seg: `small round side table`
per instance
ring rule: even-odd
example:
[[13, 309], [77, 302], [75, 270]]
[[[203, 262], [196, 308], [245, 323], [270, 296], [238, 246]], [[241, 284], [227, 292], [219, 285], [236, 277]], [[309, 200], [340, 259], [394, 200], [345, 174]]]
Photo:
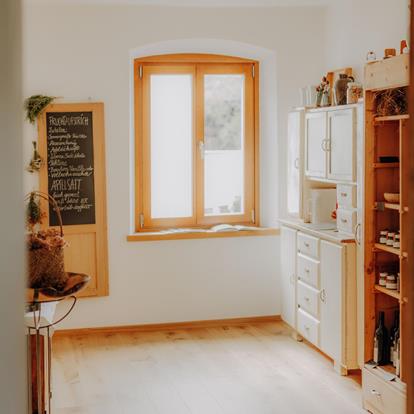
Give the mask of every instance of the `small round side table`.
[[[74, 308], [77, 301], [75, 294], [79, 292], [87, 285], [90, 280], [88, 275], [78, 273], [68, 272], [68, 279], [65, 287], [61, 290], [57, 290], [52, 287], [48, 287], [32, 289], [27, 289], [26, 317], [29, 316], [33, 321], [32, 325], [27, 324], [28, 344], [28, 364], [29, 412], [33, 414], [38, 414], [51, 413], [51, 343], [50, 329], [68, 317]], [[68, 309], [65, 314], [55, 321], [48, 319], [45, 314], [48, 304], [56, 304], [67, 300], [71, 301]], [[47, 354], [47, 371], [44, 370], [44, 355], [41, 350], [43, 344]], [[33, 345], [34, 347], [35, 364], [33, 364]], [[47, 378], [47, 391], [45, 388], [45, 378]], [[46, 344], [43, 343], [42, 337], [46, 337]], [[46, 408], [45, 400], [47, 400], [47, 411]], [[46, 320], [46, 324], [41, 322]]]

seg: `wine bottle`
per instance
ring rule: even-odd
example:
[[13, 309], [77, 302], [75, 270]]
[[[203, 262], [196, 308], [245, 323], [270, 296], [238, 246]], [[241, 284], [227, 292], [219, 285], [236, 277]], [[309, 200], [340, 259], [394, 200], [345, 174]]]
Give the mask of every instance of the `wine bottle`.
[[400, 376], [400, 359], [401, 355], [400, 340], [399, 334], [398, 332], [398, 337], [396, 341], [394, 359], [394, 361], [396, 369], [396, 375], [399, 376]]
[[394, 358], [394, 354], [396, 342], [396, 333], [399, 327], [399, 311], [395, 311], [394, 316], [394, 323], [391, 329], [390, 334], [389, 344], [390, 350], [389, 355], [389, 359], [393, 364]]
[[379, 314], [379, 318], [378, 325], [375, 332], [374, 341], [374, 352], [373, 359], [376, 364], [381, 365], [386, 365], [389, 361], [389, 351], [388, 340], [389, 336], [386, 328], [384, 320], [385, 316], [382, 310]]
[[395, 337], [394, 342], [395, 344], [393, 352], [393, 365], [396, 369], [399, 357], [399, 352], [400, 336], [400, 332], [399, 327], [398, 327], [395, 333]]

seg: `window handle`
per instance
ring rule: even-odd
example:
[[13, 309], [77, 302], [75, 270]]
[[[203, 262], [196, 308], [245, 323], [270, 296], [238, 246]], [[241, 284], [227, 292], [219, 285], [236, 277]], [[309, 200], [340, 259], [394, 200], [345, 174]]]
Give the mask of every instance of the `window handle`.
[[205, 145], [203, 141], [201, 139], [199, 142], [199, 146], [200, 158], [203, 159], [204, 159], [205, 149]]

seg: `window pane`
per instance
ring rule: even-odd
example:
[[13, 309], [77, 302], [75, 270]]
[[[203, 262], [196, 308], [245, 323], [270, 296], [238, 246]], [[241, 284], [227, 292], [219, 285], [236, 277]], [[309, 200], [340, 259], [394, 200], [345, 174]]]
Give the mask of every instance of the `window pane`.
[[192, 217], [192, 153], [193, 107], [192, 75], [172, 75], [151, 75], [150, 89], [151, 93], [151, 120], [150, 124], [151, 138], [151, 218], [165, 218]]
[[204, 75], [204, 140], [205, 144], [204, 163], [204, 203], [205, 215], [243, 214], [244, 206], [244, 75]]

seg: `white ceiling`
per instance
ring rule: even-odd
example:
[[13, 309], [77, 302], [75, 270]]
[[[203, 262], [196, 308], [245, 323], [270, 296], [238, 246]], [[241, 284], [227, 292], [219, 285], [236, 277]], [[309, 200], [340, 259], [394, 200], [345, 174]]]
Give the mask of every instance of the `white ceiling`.
[[70, 3], [83, 4], [125, 4], [148, 5], [177, 6], [214, 7], [263, 7], [286, 6], [296, 6], [329, 5], [345, 0], [25, 0], [30, 3], [51, 3], [55, 4], [62, 3], [66, 4]]

